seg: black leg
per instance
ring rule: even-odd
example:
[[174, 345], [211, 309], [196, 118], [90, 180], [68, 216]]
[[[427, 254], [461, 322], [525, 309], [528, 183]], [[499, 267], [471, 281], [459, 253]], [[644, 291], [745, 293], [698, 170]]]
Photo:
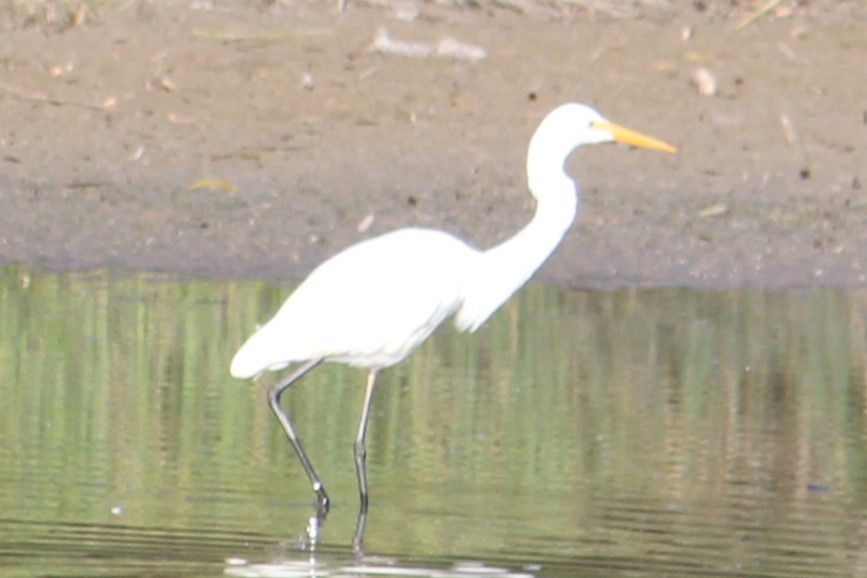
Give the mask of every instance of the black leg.
[[368, 378], [365, 398], [357, 437], [354, 449], [361, 507], [362, 511], [366, 511], [368, 504], [368, 488], [366, 470], [366, 435], [368, 427], [372, 403], [375, 389], [378, 370], [375, 369], [370, 371]]
[[359, 428], [354, 450], [360, 500], [360, 506], [355, 535], [353, 539], [353, 545], [356, 553], [363, 553], [363, 542], [368, 506], [368, 486], [366, 470], [366, 434], [368, 428], [371, 408], [374, 395], [378, 370], [374, 369], [370, 371], [368, 376], [366, 392]]
[[360, 508], [358, 515], [355, 534], [353, 538], [353, 545], [354, 553], [361, 558], [363, 558], [364, 552], [363, 544], [367, 517], [367, 508]]
[[324, 359], [316, 359], [305, 364], [284, 380], [279, 383], [268, 392], [268, 402], [290, 441], [317, 495], [317, 510], [323, 514], [328, 512], [330, 501], [322, 483], [305, 451], [290, 419], [280, 404], [280, 397], [285, 390], [321, 363]]

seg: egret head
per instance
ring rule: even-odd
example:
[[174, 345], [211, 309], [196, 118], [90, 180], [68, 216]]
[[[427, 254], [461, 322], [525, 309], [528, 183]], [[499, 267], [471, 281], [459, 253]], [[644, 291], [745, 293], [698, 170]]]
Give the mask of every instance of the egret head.
[[596, 110], [586, 105], [578, 103], [567, 103], [556, 108], [544, 118], [531, 139], [528, 154], [528, 170], [532, 191], [534, 181], [559, 175], [564, 176], [563, 167], [570, 154], [577, 148], [584, 145], [618, 142], [634, 146], [671, 153], [676, 152], [675, 147], [648, 136], [617, 125], [607, 120]]
[[559, 157], [565, 162], [566, 157], [576, 148], [583, 145], [617, 142], [644, 148], [666, 152], [676, 152], [675, 147], [646, 135], [627, 129], [610, 122], [594, 109], [586, 105], [578, 103], [567, 103], [556, 108], [545, 117], [531, 140], [531, 149], [537, 145], [545, 150], [548, 155]]

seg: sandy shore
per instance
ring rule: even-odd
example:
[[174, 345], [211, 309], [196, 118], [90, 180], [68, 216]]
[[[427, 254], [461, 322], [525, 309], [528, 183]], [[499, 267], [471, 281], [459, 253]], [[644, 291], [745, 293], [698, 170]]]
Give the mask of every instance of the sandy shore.
[[[457, 7], [415, 2], [396, 4], [353, 2], [340, 14], [332, 2], [107, 4], [68, 27], [52, 21], [8, 26], [0, 45], [1, 185], [0, 262], [26, 261], [57, 269], [104, 267], [174, 271], [217, 278], [301, 276], [321, 259], [358, 240], [409, 224], [443, 228], [485, 247], [513, 233], [533, 214], [523, 169], [527, 140], [541, 117], [559, 103], [575, 100], [593, 104], [612, 120], [675, 143], [682, 152], [673, 156], [612, 146], [578, 151], [568, 166], [583, 188], [583, 212], [561, 248], [539, 275], [543, 280], [583, 287], [683, 285], [701, 287], [867, 286], [867, 86], [865, 70], [867, 7], [847, 1], [798, 7], [787, 2], [738, 30], [737, 23], [749, 12], [726, 12], [698, 3], [649, 3], [624, 14], [572, 5], [562, 12], [527, 1]], [[697, 73], [715, 81], [715, 94], [700, 94]]]

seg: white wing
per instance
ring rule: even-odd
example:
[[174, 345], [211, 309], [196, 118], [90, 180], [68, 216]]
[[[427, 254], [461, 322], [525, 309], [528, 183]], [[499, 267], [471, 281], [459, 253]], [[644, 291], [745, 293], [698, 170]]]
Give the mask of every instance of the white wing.
[[297, 361], [322, 358], [365, 367], [385, 367], [401, 361], [432, 333], [444, 320], [456, 312], [463, 300], [465, 281], [481, 253], [448, 233], [424, 229], [402, 229], [352, 246], [324, 262], [316, 268], [286, 301], [276, 315], [243, 345], [232, 362], [231, 372], [234, 377], [249, 377], [270, 369], [278, 369]]

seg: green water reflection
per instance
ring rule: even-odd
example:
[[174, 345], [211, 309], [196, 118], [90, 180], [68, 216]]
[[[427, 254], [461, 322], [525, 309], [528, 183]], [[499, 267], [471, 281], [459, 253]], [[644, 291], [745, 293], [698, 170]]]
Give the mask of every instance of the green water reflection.
[[[531, 286], [473, 336], [444, 329], [405, 363], [383, 373], [368, 441], [372, 503], [366, 541], [369, 551], [420, 557], [490, 559], [555, 568], [562, 573], [787, 575], [855, 575], [867, 572], [865, 383], [867, 379], [867, 293], [820, 289], [777, 293], [742, 291], [707, 293], [670, 289], [597, 293]], [[231, 380], [226, 369], [233, 353], [255, 326], [275, 311], [290, 289], [263, 283], [182, 282], [158, 275], [122, 276], [101, 272], [54, 275], [14, 266], [0, 273], [0, 551], [17, 551], [16, 565], [39, 567], [40, 548], [52, 551], [51, 535], [76, 534], [68, 528], [97, 527], [110, 547], [112, 528], [194, 536], [209, 546], [200, 563], [221, 563], [255, 537], [263, 543], [297, 540], [306, 525], [314, 495], [264, 401], [265, 385]], [[354, 529], [357, 498], [351, 450], [363, 395], [364, 371], [324, 365], [284, 398], [335, 504], [325, 527], [324, 542], [347, 545]]]

